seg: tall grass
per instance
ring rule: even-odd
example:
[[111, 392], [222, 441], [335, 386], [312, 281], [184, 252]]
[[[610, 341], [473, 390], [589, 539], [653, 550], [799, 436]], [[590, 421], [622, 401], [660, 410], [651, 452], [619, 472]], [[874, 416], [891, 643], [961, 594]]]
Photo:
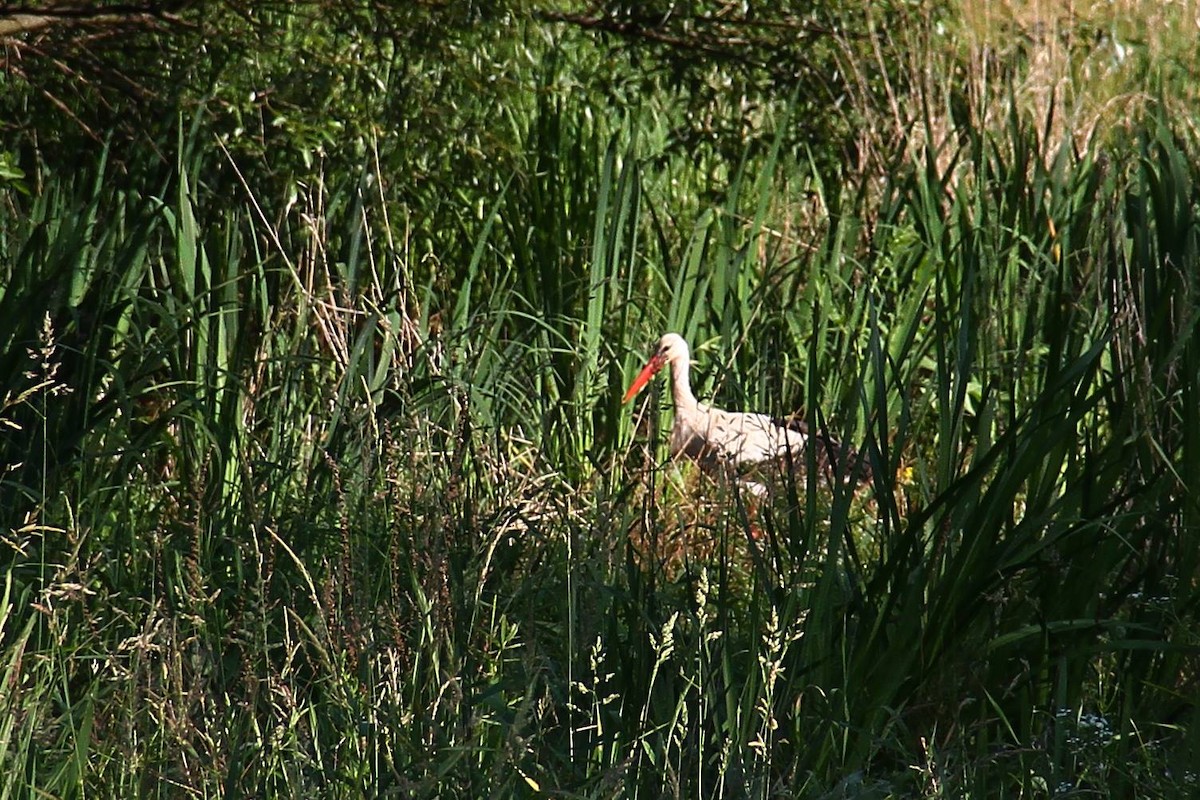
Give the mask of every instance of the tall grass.
[[[210, 195], [204, 176], [233, 167], [196, 129], [178, 142], [175, 169], [118, 181], [101, 163], [87, 179], [47, 177], [47, 191], [5, 220], [0, 326], [5, 383], [2, 491], [6, 541], [0, 741], [4, 795], [178, 795], [721, 797], [1188, 795], [1195, 744], [1196, 501], [1188, 483], [1197, 472], [1197, 141], [1161, 117], [1140, 119], [1124, 141], [1078, 149], [1045, 141], [1045, 127], [1014, 110], [1003, 129], [963, 126], [913, 159], [898, 151], [884, 186], [859, 187], [772, 152], [737, 165], [720, 203], [695, 213], [682, 164], [655, 165], [664, 127], [649, 113], [608, 124], [549, 91], [523, 126], [529, 160], [473, 218], [466, 256], [427, 269], [407, 245], [416, 228], [438, 224], [387, 203], [387, 178], [368, 155], [355, 175], [314, 175], [291, 197]], [[630, 414], [618, 399], [646, 344], [667, 328], [683, 332], [695, 347], [700, 393], [725, 405], [808, 414], [863, 451], [874, 469], [870, 487], [821, 487], [816, 469], [783, 471], [777, 496], [753, 523], [738, 498], [664, 464], [662, 392]]]

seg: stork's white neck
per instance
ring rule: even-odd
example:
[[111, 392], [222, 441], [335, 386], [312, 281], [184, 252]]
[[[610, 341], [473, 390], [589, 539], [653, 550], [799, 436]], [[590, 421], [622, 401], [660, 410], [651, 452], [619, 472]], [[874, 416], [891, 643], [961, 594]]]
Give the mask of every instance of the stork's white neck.
[[685, 353], [681, 358], [675, 358], [670, 361], [673, 399], [676, 409], [687, 409], [694, 408], [699, 404], [691, 389], [689, 377], [690, 373], [689, 356]]

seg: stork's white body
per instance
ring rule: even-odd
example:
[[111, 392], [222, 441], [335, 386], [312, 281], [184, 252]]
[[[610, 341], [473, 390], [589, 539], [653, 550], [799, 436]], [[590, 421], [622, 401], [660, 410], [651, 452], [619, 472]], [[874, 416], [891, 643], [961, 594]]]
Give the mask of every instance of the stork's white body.
[[[669, 445], [672, 456], [691, 458], [706, 467], [720, 467], [726, 472], [736, 472], [768, 462], [781, 460], [799, 455], [807, 444], [809, 437], [802, 425], [796, 428], [781, 426], [766, 414], [728, 411], [699, 402], [690, 388], [690, 354], [686, 342], [678, 334], [668, 333], [661, 338], [653, 358], [632, 383], [625, 397], [626, 402], [664, 365], [670, 364], [675, 415]], [[757, 494], [765, 493], [765, 488], [758, 484], [743, 480], [744, 486]]]

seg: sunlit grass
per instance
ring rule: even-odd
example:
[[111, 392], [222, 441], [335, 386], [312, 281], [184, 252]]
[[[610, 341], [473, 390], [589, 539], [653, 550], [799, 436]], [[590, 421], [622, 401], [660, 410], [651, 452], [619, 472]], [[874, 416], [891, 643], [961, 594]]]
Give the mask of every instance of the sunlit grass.
[[1193, 76], [1200, 65], [1193, 42], [1200, 31], [1200, 6], [1193, 0], [1163, 3], [1128, 0], [1121, 2], [1066, 3], [1060, 2], [962, 3], [960, 29], [976, 83], [984, 90], [1012, 94], [1022, 111], [1038, 119], [1051, 121], [1054, 138], [1073, 137], [1078, 145], [1095, 136], [1106, 139], [1111, 128], [1124, 126], [1160, 104], [1173, 113], [1195, 107], [1196, 98]]

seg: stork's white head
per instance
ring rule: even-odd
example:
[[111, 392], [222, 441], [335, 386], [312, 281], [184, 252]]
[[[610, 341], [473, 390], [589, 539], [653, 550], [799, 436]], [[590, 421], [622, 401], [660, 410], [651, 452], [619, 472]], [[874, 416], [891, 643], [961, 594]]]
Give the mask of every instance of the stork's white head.
[[660, 338], [656, 351], [655, 358], [662, 359], [663, 364], [679, 361], [688, 362], [690, 355], [688, 346], [683, 337], [675, 333], [666, 333]]
[[675, 333], [667, 333], [660, 338], [655, 353], [649, 362], [632, 382], [622, 401], [627, 402], [632, 399], [641, 388], [665, 365], [669, 363], [680, 363], [687, 364], [689, 359], [689, 349], [685, 340], [679, 335]]

